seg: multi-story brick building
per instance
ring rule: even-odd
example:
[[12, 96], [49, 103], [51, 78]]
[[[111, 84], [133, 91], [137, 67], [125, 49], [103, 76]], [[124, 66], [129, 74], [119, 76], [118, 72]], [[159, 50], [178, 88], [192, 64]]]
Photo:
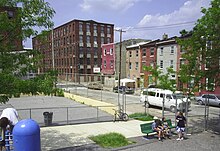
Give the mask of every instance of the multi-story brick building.
[[157, 55], [157, 48], [156, 43], [160, 41], [158, 40], [154, 40], [142, 45], [140, 45], [141, 53], [141, 63], [140, 68], [141, 66], [140, 72], [141, 70], [140, 76], [141, 74], [141, 78], [143, 81], [143, 87], [147, 87], [151, 84], [154, 84], [154, 80], [151, 74], [152, 73], [144, 70], [144, 66], [153, 66], [151, 67], [156, 68], [157, 62], [156, 63]]
[[59, 78], [64, 79], [69, 78], [67, 79], [80, 82], [87, 81], [92, 81], [96, 80], [93, 75], [94, 74], [93, 69], [96, 68], [101, 68], [102, 58], [102, 52], [101, 45], [104, 44], [113, 43], [114, 39], [114, 25], [112, 24], [102, 23], [96, 22], [92, 20], [73, 20], [53, 29], [49, 34], [46, 41], [42, 41], [39, 36], [33, 37], [33, 49], [39, 50], [44, 56], [42, 62], [43, 66], [40, 68], [39, 72], [43, 73], [54, 68], [59, 74]]
[[[21, 31], [20, 21], [21, 21], [18, 14], [18, 7], [13, 7], [3, 6], [5, 7], [0, 7], [0, 15], [6, 15], [7, 18], [5, 18], [4, 23], [5, 25], [9, 25], [7, 26], [2, 26], [1, 29], [0, 34], [1, 38], [0, 41], [1, 49], [6, 48], [10, 50], [4, 50], [7, 51], [21, 51], [23, 48], [22, 44]], [[10, 23], [8, 22], [12, 22], [12, 24]], [[2, 19], [4, 18], [2, 17], [1, 17]]]
[[128, 46], [126, 47], [127, 51], [126, 56], [127, 60], [126, 58], [126, 68], [127, 78], [128, 78], [132, 79], [136, 81], [136, 87], [139, 88], [141, 84], [141, 73], [140, 75], [141, 71], [141, 51], [140, 46], [146, 43], [149, 43], [147, 42], [140, 42], [142, 43], [138, 43], [134, 45]]

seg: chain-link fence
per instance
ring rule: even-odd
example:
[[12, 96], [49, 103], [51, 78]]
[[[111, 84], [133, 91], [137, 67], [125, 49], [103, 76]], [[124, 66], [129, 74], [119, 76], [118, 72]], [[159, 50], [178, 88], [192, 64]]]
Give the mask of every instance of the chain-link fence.
[[[90, 123], [95, 122], [112, 121], [114, 116], [104, 111], [103, 112], [104, 108], [108, 108], [113, 106], [100, 106], [94, 107], [83, 105], [81, 106], [65, 107], [61, 107], [41, 108], [37, 108], [21, 109], [17, 109], [19, 116], [20, 120], [24, 119], [28, 119], [30, 118], [36, 121], [40, 126], [44, 126], [53, 125], [53, 126], [58, 125], [75, 124]], [[50, 118], [52, 119], [45, 119], [45, 113], [52, 113], [52, 117], [47, 117]], [[46, 120], [51, 120], [51, 125], [49, 121], [49, 124], [47, 123], [48, 121]]]
[[[168, 119], [171, 119], [174, 125], [176, 125], [175, 116], [176, 118], [177, 112], [178, 111], [180, 111], [184, 113], [184, 115], [187, 119], [187, 133], [192, 134], [192, 133], [196, 133], [204, 131], [209, 130], [216, 132], [220, 134], [220, 108], [217, 106], [213, 106], [209, 105], [208, 99], [207, 101], [208, 102], [202, 105], [198, 103], [196, 100], [191, 98], [190, 101], [189, 106], [185, 106], [181, 109], [174, 111], [176, 112], [171, 112], [169, 108], [159, 108], [157, 109], [161, 109], [161, 117], [164, 117]], [[149, 110], [146, 106], [145, 111], [145, 112], [149, 113]], [[164, 101], [164, 105], [162, 106], [166, 106], [166, 102], [167, 103], [169, 102]], [[177, 103], [175, 106], [175, 109], [179, 108], [177, 107]], [[184, 102], [183, 98], [182, 97], [181, 102]], [[185, 111], [189, 110], [188, 111], [188, 112]], [[156, 108], [158, 107], [153, 107]]]

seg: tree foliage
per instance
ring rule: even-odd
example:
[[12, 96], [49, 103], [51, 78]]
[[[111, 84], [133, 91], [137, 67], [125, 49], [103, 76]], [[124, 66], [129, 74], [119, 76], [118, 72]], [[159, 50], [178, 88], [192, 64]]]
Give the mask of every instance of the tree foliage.
[[143, 66], [144, 70], [150, 72], [154, 80], [155, 85], [159, 88], [163, 89], [167, 89], [173, 91], [173, 93], [176, 89], [175, 86], [176, 82], [175, 80], [171, 78], [171, 75], [175, 74], [175, 71], [171, 68], [167, 68], [167, 72], [166, 74], [162, 73], [162, 72], [159, 68], [159, 66], [156, 66], [156, 68], [154, 68], [151, 66]]
[[198, 89], [207, 89], [213, 91], [215, 86], [219, 86], [220, 82], [220, 66], [219, 68], [220, 62], [220, 23], [220, 0], [212, 0], [209, 9], [202, 8], [201, 12], [204, 14], [197, 22], [195, 26], [192, 31], [187, 33], [184, 29], [181, 33], [184, 34], [184, 38], [179, 39], [179, 43], [185, 51], [185, 53], [182, 57], [186, 59], [186, 64], [182, 65], [179, 73], [181, 81], [186, 84], [192, 83], [190, 87], [189, 85], [187, 91], [198, 91]]
[[[41, 93], [50, 94], [52, 90], [47, 90], [53, 87], [54, 81], [52, 82], [50, 81], [54, 80], [54, 74], [49, 73], [39, 77], [33, 79], [27, 80], [21, 80], [21, 77], [25, 75], [30, 71], [37, 71], [37, 64], [40, 58], [42, 57], [38, 51], [32, 50], [21, 51], [22, 49], [22, 44], [18, 44], [25, 40], [38, 34], [38, 28], [45, 29], [50, 29], [53, 25], [52, 18], [55, 12], [50, 6], [49, 3], [42, 0], [0, 0], [0, 8], [8, 8], [4, 11], [0, 11], [0, 81], [1, 85], [0, 90], [0, 102], [4, 103], [11, 97], [21, 93], [29, 93], [34, 94]], [[14, 10], [12, 14], [7, 10]]]

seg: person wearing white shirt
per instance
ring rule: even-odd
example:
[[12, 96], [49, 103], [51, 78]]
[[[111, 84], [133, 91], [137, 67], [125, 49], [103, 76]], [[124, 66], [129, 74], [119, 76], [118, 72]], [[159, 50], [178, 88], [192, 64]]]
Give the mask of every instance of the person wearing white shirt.
[[9, 120], [10, 124], [8, 125], [10, 125], [10, 129], [12, 133], [13, 128], [18, 121], [18, 114], [16, 110], [17, 109], [11, 108], [7, 108], [3, 110], [1, 116], [0, 115], [0, 120], [4, 117], [5, 117]]

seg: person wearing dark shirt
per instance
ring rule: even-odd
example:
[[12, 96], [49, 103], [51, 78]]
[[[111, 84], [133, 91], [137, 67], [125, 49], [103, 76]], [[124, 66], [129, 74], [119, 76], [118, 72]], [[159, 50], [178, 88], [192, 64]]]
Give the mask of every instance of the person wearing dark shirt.
[[178, 112], [177, 116], [176, 117], [177, 125], [176, 129], [179, 137], [177, 138], [178, 142], [179, 140], [183, 140], [184, 138], [183, 133], [185, 132], [186, 118], [184, 117], [182, 112]]
[[155, 119], [153, 123], [152, 124], [152, 129], [155, 133], [156, 131], [158, 135], [158, 140], [161, 141], [162, 140], [163, 132], [163, 128], [160, 120], [159, 119]]

